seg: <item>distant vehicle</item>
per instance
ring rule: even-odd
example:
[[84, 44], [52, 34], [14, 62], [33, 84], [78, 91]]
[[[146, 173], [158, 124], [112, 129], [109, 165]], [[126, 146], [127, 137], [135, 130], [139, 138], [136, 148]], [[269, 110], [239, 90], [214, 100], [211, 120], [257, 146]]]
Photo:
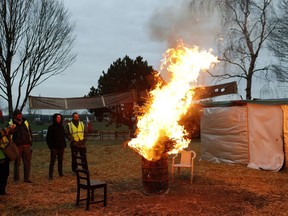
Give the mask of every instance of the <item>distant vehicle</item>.
[[43, 138], [44, 137], [48, 136], [47, 135], [48, 130], [46, 129], [45, 129], [43, 130], [42, 131]]
[[45, 130], [37, 131], [33, 131], [32, 135], [33, 137], [33, 141], [44, 141], [47, 135], [47, 129], [43, 129]]
[[47, 131], [49, 130], [45, 129], [44, 130], [32, 132], [34, 133], [31, 135], [41, 137], [45, 138], [47, 135]]

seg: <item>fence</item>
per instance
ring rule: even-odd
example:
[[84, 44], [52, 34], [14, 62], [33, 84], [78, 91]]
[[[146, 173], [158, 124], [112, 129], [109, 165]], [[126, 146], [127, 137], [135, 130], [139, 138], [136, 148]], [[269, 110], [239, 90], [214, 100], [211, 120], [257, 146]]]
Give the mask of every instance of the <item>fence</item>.
[[104, 131], [99, 131], [92, 133], [87, 134], [87, 140], [111, 140], [126, 139], [130, 138], [130, 131], [108, 131], [102, 130]]
[[[114, 140], [125, 139], [129, 139], [130, 137], [130, 131], [109, 131], [104, 130], [102, 131], [95, 131], [92, 133], [88, 133], [86, 136], [87, 140]], [[36, 142], [41, 141], [45, 141], [46, 139], [46, 134], [42, 134], [44, 133], [41, 131], [34, 131], [33, 134], [33, 141]]]

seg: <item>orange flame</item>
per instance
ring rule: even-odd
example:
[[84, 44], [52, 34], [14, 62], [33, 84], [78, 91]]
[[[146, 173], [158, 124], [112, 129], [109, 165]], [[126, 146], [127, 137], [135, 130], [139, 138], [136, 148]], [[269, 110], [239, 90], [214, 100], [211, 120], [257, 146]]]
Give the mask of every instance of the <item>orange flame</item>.
[[155, 161], [159, 160], [163, 153], [175, 154], [188, 146], [191, 140], [185, 137], [187, 134], [183, 126], [179, 125], [178, 122], [183, 115], [185, 115], [192, 101], [193, 91], [193, 82], [196, 81], [200, 71], [204, 69], [208, 69], [212, 63], [216, 63], [218, 61], [216, 57], [211, 54], [211, 51], [199, 51], [197, 47], [191, 48], [185, 47], [183, 43], [181, 43], [174, 49], [169, 49], [164, 53], [161, 68], [166, 68], [168, 72], [172, 73], [172, 78], [170, 82], [163, 87], [158, 86], [149, 93], [151, 98], [145, 109], [144, 115], [138, 117], [138, 125], [137, 123], [138, 132], [137, 137], [131, 140], [128, 145], [148, 160]]

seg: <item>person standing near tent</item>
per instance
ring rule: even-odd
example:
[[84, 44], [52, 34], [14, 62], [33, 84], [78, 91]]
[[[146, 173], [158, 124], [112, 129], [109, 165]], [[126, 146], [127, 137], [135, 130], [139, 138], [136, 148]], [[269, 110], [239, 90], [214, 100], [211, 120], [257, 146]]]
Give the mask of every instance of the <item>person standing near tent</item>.
[[53, 179], [54, 166], [57, 158], [58, 162], [58, 173], [61, 178], [63, 175], [63, 161], [64, 151], [66, 147], [65, 132], [65, 130], [63, 124], [63, 118], [61, 114], [57, 113], [56, 112], [53, 116], [53, 123], [48, 127], [46, 139], [47, 144], [50, 150], [50, 154], [49, 175], [49, 180]]
[[20, 178], [20, 174], [19, 170], [21, 161], [22, 158], [24, 170], [24, 182], [29, 183], [33, 183], [30, 179], [31, 164], [32, 152], [32, 131], [30, 125], [26, 119], [22, 117], [22, 112], [18, 109], [16, 109], [13, 113], [13, 118], [9, 123], [10, 125], [15, 123], [16, 127], [14, 130], [13, 136], [13, 140], [17, 146], [19, 152], [19, 156], [16, 159], [14, 163], [14, 181], [18, 181]]
[[9, 165], [10, 159], [4, 154], [3, 149], [5, 149], [11, 140], [11, 136], [16, 125], [14, 124], [11, 125], [1, 130], [0, 131], [0, 195], [7, 195], [6, 193], [6, 189], [9, 173]]
[[87, 130], [83, 122], [79, 120], [79, 116], [77, 112], [72, 113], [72, 121], [67, 124], [66, 133], [66, 137], [70, 142], [71, 153], [72, 163], [71, 161], [72, 168], [72, 172], [75, 173], [77, 168], [76, 161], [76, 155], [79, 153], [81, 156], [86, 154], [86, 132]]

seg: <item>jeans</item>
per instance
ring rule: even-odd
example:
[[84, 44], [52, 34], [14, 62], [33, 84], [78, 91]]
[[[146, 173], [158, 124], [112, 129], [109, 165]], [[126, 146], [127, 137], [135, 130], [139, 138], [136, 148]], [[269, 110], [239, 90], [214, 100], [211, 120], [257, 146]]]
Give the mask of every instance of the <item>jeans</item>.
[[21, 158], [22, 159], [24, 168], [24, 181], [30, 181], [31, 160], [32, 156], [31, 145], [19, 145], [21, 146], [16, 146], [18, 147], [19, 155], [15, 161], [14, 162], [14, 181], [16, 181], [20, 179], [20, 174], [19, 170], [21, 162]]

